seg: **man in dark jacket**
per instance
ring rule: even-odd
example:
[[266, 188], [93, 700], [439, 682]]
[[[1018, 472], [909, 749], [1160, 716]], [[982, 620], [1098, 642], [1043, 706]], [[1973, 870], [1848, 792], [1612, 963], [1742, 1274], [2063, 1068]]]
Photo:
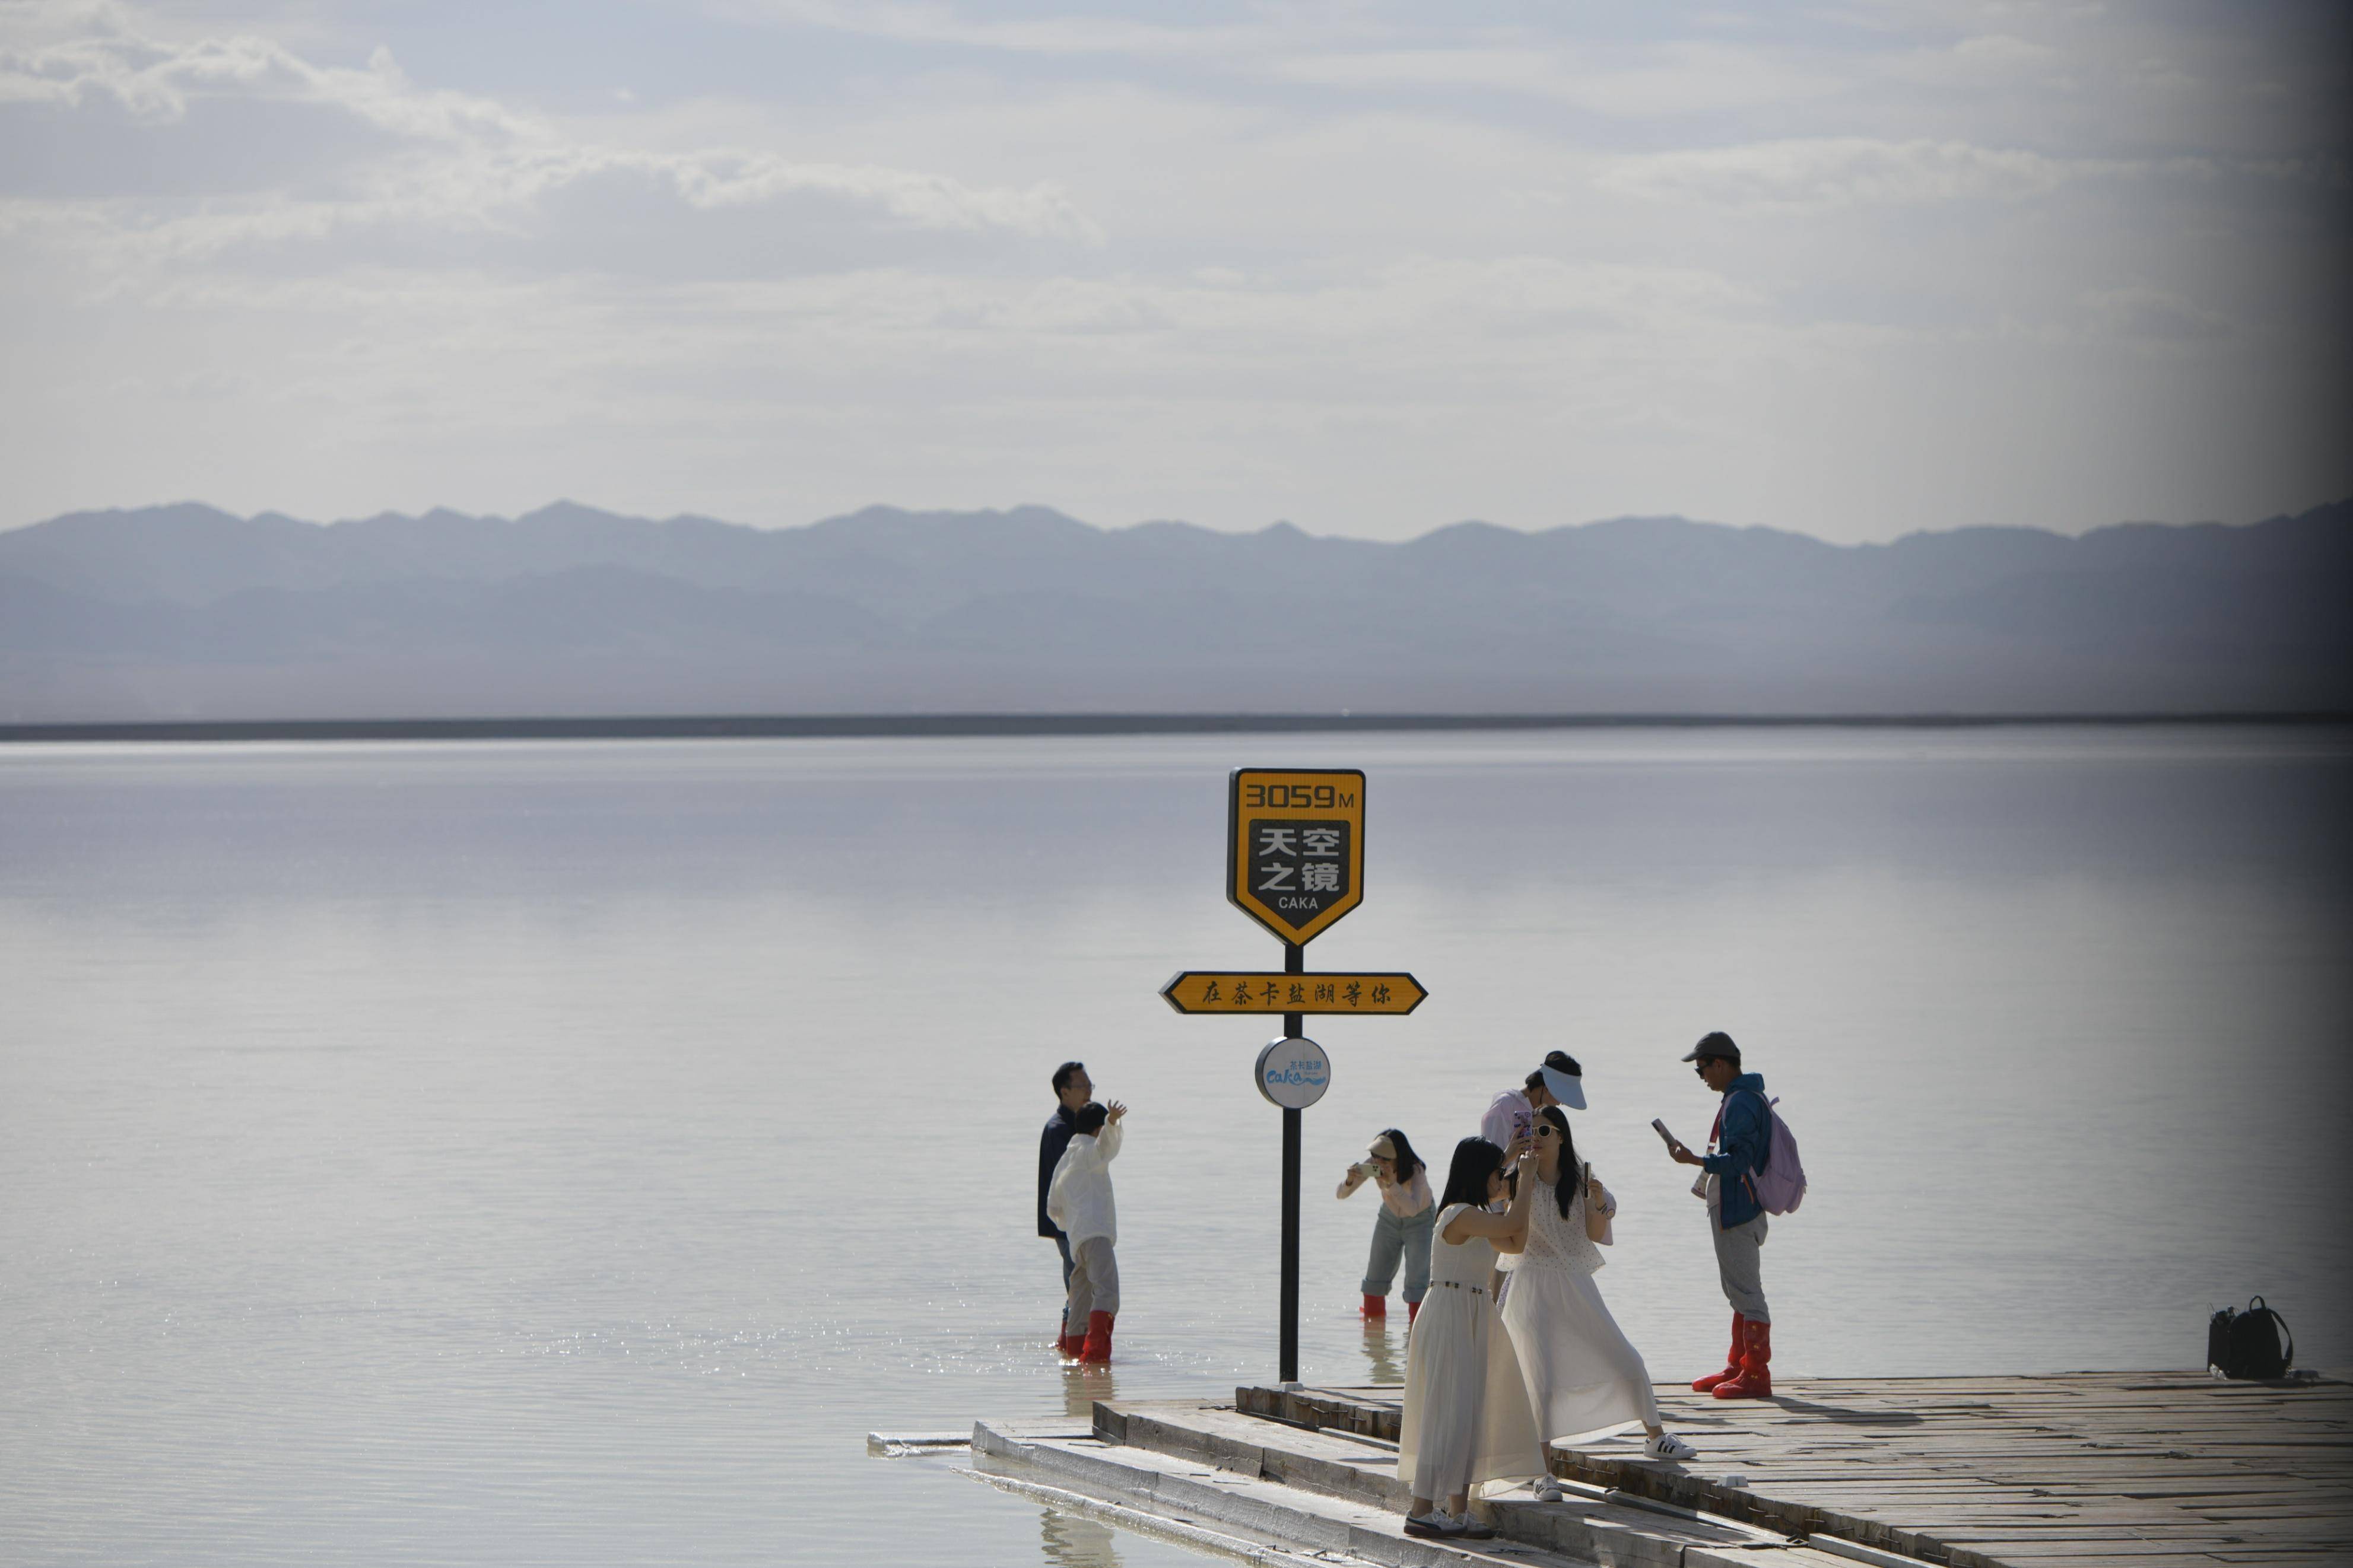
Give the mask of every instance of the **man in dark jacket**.
[[1720, 1280], [1733, 1310], [1732, 1343], [1725, 1371], [1695, 1380], [1693, 1388], [1722, 1399], [1770, 1397], [1770, 1316], [1761, 1282], [1760, 1249], [1766, 1238], [1767, 1218], [1749, 1178], [1764, 1167], [1770, 1151], [1771, 1123], [1762, 1075], [1742, 1072], [1739, 1048], [1728, 1035], [1720, 1031], [1706, 1034], [1682, 1060], [1691, 1062], [1710, 1089], [1722, 1095], [1707, 1155], [1695, 1154], [1678, 1142], [1669, 1146], [1674, 1160], [1701, 1167]]
[[1040, 1144], [1037, 1211], [1038, 1236], [1055, 1240], [1060, 1255], [1063, 1279], [1066, 1289], [1074, 1265], [1068, 1237], [1052, 1222], [1047, 1212], [1048, 1195], [1054, 1172], [1075, 1130], [1075, 1115], [1092, 1100], [1092, 1085], [1082, 1062], [1067, 1061], [1055, 1070], [1051, 1082], [1059, 1102], [1057, 1111], [1045, 1122]]

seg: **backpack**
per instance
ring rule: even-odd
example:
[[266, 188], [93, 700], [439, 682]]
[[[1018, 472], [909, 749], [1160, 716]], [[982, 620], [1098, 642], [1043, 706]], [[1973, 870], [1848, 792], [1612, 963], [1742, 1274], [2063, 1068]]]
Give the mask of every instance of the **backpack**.
[[2244, 1312], [2225, 1308], [2213, 1313], [2210, 1321], [2207, 1354], [2209, 1366], [2227, 1378], [2248, 1380], [2275, 1379], [2284, 1376], [2293, 1359], [2293, 1336], [2283, 1318], [2265, 1305], [2262, 1296], [2254, 1296]]
[[1775, 1109], [1779, 1101], [1777, 1097], [1765, 1101], [1769, 1126], [1767, 1157], [1762, 1166], [1746, 1177], [1752, 1194], [1767, 1214], [1782, 1215], [1795, 1212], [1800, 1205], [1808, 1184], [1795, 1137]]

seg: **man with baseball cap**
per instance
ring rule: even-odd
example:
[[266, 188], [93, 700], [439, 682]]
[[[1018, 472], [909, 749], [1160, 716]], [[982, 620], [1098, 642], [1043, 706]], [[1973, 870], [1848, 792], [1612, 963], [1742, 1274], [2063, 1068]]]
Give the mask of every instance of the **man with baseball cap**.
[[1670, 1140], [1669, 1152], [1676, 1162], [1701, 1166], [1705, 1173], [1696, 1190], [1705, 1198], [1722, 1287], [1733, 1310], [1731, 1347], [1724, 1371], [1694, 1380], [1693, 1388], [1722, 1399], [1770, 1397], [1770, 1316], [1761, 1283], [1760, 1254], [1768, 1220], [1748, 1178], [1763, 1167], [1770, 1146], [1770, 1115], [1760, 1074], [1742, 1072], [1740, 1050], [1728, 1034], [1714, 1030], [1682, 1058], [1722, 1098], [1705, 1156], [1694, 1153], [1678, 1141]]

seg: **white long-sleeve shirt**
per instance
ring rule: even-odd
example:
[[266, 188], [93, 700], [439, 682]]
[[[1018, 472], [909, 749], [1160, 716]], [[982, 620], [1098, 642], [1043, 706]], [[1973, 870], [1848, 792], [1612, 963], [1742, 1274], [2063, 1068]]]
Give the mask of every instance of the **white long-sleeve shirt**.
[[1535, 1118], [1525, 1094], [1519, 1090], [1507, 1090], [1496, 1097], [1482, 1118], [1482, 1136], [1500, 1149], [1508, 1150], [1515, 1138], [1532, 1136]]
[[1123, 1143], [1120, 1122], [1107, 1122], [1099, 1135], [1074, 1134], [1058, 1163], [1050, 1183], [1047, 1203], [1048, 1216], [1066, 1233], [1072, 1246], [1098, 1237], [1116, 1243], [1115, 1205], [1107, 1166]]

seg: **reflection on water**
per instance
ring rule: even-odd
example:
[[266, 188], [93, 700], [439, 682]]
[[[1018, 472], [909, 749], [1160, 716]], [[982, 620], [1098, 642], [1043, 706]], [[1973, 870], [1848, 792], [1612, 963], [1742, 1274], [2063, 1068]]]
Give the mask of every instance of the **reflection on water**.
[[[2352, 1031], [2353, 747], [2337, 730], [2018, 731], [0, 749], [0, 1562], [166, 1565], [1052, 1561], [1027, 1509], [935, 1462], [866, 1458], [865, 1433], [966, 1430], [976, 1415], [1085, 1426], [1094, 1399], [1213, 1396], [1274, 1372], [1280, 1120], [1248, 1080], [1267, 1024], [1173, 1016], [1155, 992], [1178, 967], [1269, 967], [1275, 944], [1222, 901], [1224, 779], [1238, 763], [1367, 769], [1366, 902], [1310, 950], [1310, 968], [1412, 969], [1431, 996], [1410, 1018], [1317, 1020], [1335, 1076], [1304, 1124], [1304, 1169], [1336, 1173], [1392, 1124], [1434, 1160], [1551, 1046], [1586, 1066], [1577, 1141], [1622, 1205], [1602, 1289], [1659, 1378], [1715, 1366], [1725, 1317], [1701, 1212], [1647, 1121], [1700, 1135], [1714, 1108], [1677, 1057], [1707, 1027], [1738, 1037], [1802, 1142], [1813, 1188], [1767, 1249], [1778, 1370], [1858, 1375], [2196, 1364], [2209, 1307], [2264, 1293], [2316, 1365], [2353, 1360], [2342, 1216]], [[1053, 1247], [1034, 1237], [1035, 1160], [1053, 1065], [1073, 1056], [1133, 1111], [1115, 1173], [1123, 1302], [1113, 1368], [1066, 1367], [1046, 1336], [1060, 1302]], [[1314, 1201], [1303, 1215], [1301, 1373], [1312, 1381], [1396, 1380], [1406, 1355], [1400, 1313], [1371, 1333], [1356, 1316], [1367, 1213]], [[1178, 1547], [1121, 1536], [1126, 1568], [1184, 1559]]]
[[1049, 1509], [1041, 1510], [1039, 1521], [1040, 1542], [1044, 1562], [1059, 1568], [1123, 1568], [1124, 1562], [1117, 1546], [1119, 1536], [1111, 1527], [1087, 1518]]
[[1376, 1384], [1403, 1383], [1409, 1339], [1405, 1333], [1392, 1334], [1385, 1320], [1367, 1320], [1364, 1326], [1362, 1346], [1367, 1365], [1364, 1381]]
[[1092, 1407], [1095, 1402], [1120, 1398], [1116, 1366], [1098, 1363], [1065, 1363], [1061, 1370], [1064, 1412], [1092, 1430]]

